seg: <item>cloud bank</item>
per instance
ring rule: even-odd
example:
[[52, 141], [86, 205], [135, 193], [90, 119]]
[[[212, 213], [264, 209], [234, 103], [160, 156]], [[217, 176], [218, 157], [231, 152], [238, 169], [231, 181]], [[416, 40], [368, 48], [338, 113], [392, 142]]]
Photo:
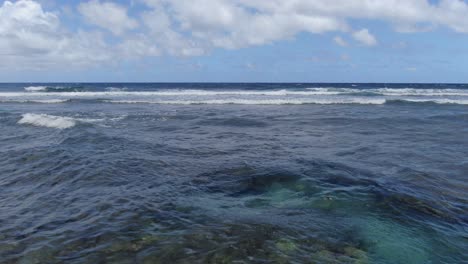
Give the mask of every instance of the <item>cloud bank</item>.
[[[31, 0], [19, 0], [14, 2], [5, 0], [0, 7], [0, 67], [27, 68], [40, 69], [67, 65], [71, 67], [84, 67], [152, 56], [198, 56], [207, 54], [216, 49], [238, 49], [256, 46], [268, 45], [275, 42], [295, 38], [299, 33], [318, 34], [332, 33], [330, 39], [340, 46], [359, 45], [363, 47], [379, 46], [379, 32], [375, 32], [366, 27], [354, 27], [354, 22], [358, 21], [360, 25], [377, 21], [389, 24], [394, 31], [406, 34], [444, 28], [460, 34], [468, 34], [468, 4], [461, 0], [441, 0], [436, 2], [427, 0], [317, 0], [313, 1], [301, 0], [134, 0], [134, 5], [126, 6], [116, 2], [101, 0], [84, 1], [73, 7], [72, 12], [79, 18], [73, 27], [64, 22], [64, 14], [59, 10], [47, 10], [38, 2]], [[57, 6], [64, 2], [57, 1]]]

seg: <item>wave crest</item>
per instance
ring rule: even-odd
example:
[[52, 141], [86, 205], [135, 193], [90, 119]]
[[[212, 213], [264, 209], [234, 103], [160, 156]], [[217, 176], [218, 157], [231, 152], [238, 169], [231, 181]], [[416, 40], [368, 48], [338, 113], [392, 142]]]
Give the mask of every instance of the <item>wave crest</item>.
[[121, 88], [123, 87], [108, 87], [104, 89], [107, 91], [113, 92], [117, 92], [126, 91], [129, 89], [125, 87]]
[[25, 124], [44, 127], [60, 129], [65, 129], [73, 127], [76, 125], [76, 121], [72, 118], [66, 117], [56, 116], [44, 114], [38, 114], [29, 113], [21, 115], [23, 116], [18, 122], [18, 124]]
[[36, 104], [34, 103], [41, 104], [53, 104], [66, 103], [72, 101], [68, 99], [45, 99], [43, 100], [0, 100], [0, 103], [26, 103]]
[[106, 103], [181, 104], [189, 105], [196, 104], [228, 104], [251, 105], [292, 105], [315, 104], [371, 104], [378, 105], [397, 101], [408, 103], [428, 103], [468, 105], [468, 89], [439, 89], [389, 88], [362, 89], [354, 88], [308, 88], [300, 90], [295, 89], [257, 90], [222, 90], [182, 89], [143, 91], [129, 91], [124, 87], [107, 87], [105, 91], [98, 91], [86, 90], [84, 86], [56, 87], [32, 86], [24, 88], [29, 92], [18, 92], [12, 91], [0, 92], [0, 103], [62, 103], [76, 101]]
[[111, 103], [130, 104], [157, 104], [190, 105], [202, 104], [211, 105], [223, 105], [227, 104], [240, 105], [294, 105], [317, 104], [325, 105], [336, 104], [360, 104], [377, 105], [386, 103], [385, 99], [360, 99], [362, 98], [355, 99], [351, 98], [349, 99], [338, 100], [328, 99], [223, 99], [201, 100], [103, 100], [103, 102]]
[[84, 87], [82, 86], [30, 86], [28, 87], [24, 87], [24, 90], [28, 92], [37, 92], [35, 93], [42, 92], [79, 92], [84, 91]]
[[45, 91], [47, 90], [47, 86], [28, 86], [30, 87], [25, 87], [24, 90], [30, 92], [36, 92]]

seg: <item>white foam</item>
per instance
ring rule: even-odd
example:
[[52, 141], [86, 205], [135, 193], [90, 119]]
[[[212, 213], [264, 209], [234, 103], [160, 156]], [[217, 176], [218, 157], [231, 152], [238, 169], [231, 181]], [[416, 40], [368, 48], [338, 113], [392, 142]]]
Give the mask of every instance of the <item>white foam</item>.
[[457, 99], [403, 99], [402, 101], [406, 102], [425, 103], [447, 104], [451, 104], [468, 105], [468, 98], [467, 100]]
[[425, 89], [403, 88], [398, 89], [392, 88], [359, 89], [351, 88], [338, 88], [328, 87], [308, 88], [304, 90], [267, 90], [263, 91], [255, 90], [200, 90], [192, 89], [145, 91], [128, 91], [108, 87], [109, 91], [55, 92], [0, 92], [0, 102], [64, 103], [68, 100], [78, 99], [83, 100], [104, 100], [104, 102], [125, 103], [184, 104], [262, 104], [266, 105], [297, 104], [382, 104], [386, 101], [405, 101], [422, 102], [431, 101], [442, 104], [465, 104], [468, 99], [468, 90], [456, 89]]
[[18, 121], [18, 124], [25, 124], [44, 127], [61, 129], [65, 129], [73, 127], [76, 125], [76, 121], [73, 118], [67, 117], [56, 116], [44, 114], [38, 114], [28, 113], [21, 116], [23, 117]]
[[389, 96], [468, 96], [468, 90], [464, 89], [427, 89], [419, 88], [421, 89], [409, 88], [372, 88], [366, 89], [344, 88], [335, 88], [331, 87], [329, 88], [307, 88], [307, 90], [315, 92], [321, 92], [325, 94], [342, 94], [365, 93], [372, 93]]
[[33, 92], [46, 91], [47, 89], [47, 87], [45, 86], [28, 86], [30, 87], [25, 87], [24, 90], [29, 92]]
[[12, 92], [6, 92], [0, 93], [0, 97], [20, 97], [24, 96], [35, 97], [49, 97], [53, 96], [58, 97], [111, 97], [120, 96], [118, 97], [127, 96], [222, 96], [220, 95], [229, 96], [246, 96], [250, 95], [267, 96], [307, 95], [335, 95], [340, 94], [340, 92], [326, 91], [290, 91], [286, 90], [264, 91], [219, 91], [197, 90], [187, 90], [165, 91], [124, 91], [126, 90], [119, 91], [111, 90], [113, 91], [97, 92], [43, 92], [31, 94], [32, 93]]
[[0, 103], [35, 103], [46, 104], [50, 104], [65, 103], [69, 101], [68, 99], [52, 99], [46, 100], [48, 99], [42, 100], [22, 100], [9, 99], [5, 100], [0, 100]]
[[33, 96], [42, 97], [46, 96], [67, 97], [100, 97], [123, 96], [224, 96], [245, 96], [249, 95], [266, 96], [292, 96], [335, 95], [351, 95], [355, 93], [372, 93], [389, 96], [468, 96], [468, 90], [458, 89], [423, 89], [403, 88], [399, 89], [391, 88], [362, 89], [348, 88], [308, 88], [305, 90], [269, 90], [265, 91], [237, 90], [170, 90], [148, 91], [127, 91], [126, 88], [120, 88], [110, 87], [106, 88], [107, 91], [88, 92], [84, 91], [62, 92], [44, 92], [48, 87], [38, 86], [36, 87], [26, 87], [25, 90], [32, 91], [36, 93], [12, 92], [6, 92], [0, 93], [0, 97], [10, 97]]
[[37, 103], [52, 104], [61, 103], [65, 103], [69, 101], [68, 99], [51, 99], [47, 100], [33, 100], [28, 102]]
[[266, 100], [258, 99], [223, 99], [215, 100], [217, 99], [209, 100], [105, 100], [105, 102], [113, 103], [130, 104], [164, 104], [185, 105], [204, 104], [223, 105], [227, 104], [244, 105], [293, 105], [316, 104], [328, 105], [331, 104], [359, 104], [378, 105], [383, 104], [387, 101], [384, 99], [376, 99], [356, 98], [330, 99], [307, 99], [301, 98], [299, 99], [264, 99]]
[[419, 96], [468, 96], [468, 90], [454, 89], [420, 89], [406, 88], [402, 89], [388, 88], [380, 88], [382, 89], [377, 89], [377, 92], [384, 95], [403, 96], [407, 96], [405, 95], [412, 96], [412, 95]]
[[121, 88], [117, 87], [107, 87], [106, 90], [112, 92], [116, 92], [129, 90], [125, 87]]

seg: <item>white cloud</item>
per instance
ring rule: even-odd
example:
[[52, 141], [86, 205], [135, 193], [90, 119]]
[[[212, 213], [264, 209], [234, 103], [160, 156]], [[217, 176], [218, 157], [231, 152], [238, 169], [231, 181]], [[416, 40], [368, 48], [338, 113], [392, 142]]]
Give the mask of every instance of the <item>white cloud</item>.
[[49, 39], [55, 37], [54, 35], [57, 30], [59, 23], [57, 16], [55, 14], [43, 11], [40, 5], [31, 1], [21, 1], [13, 3], [6, 0], [0, 8], [0, 51], [2, 55], [12, 55], [24, 53], [31, 54], [39, 54], [49, 51]]
[[58, 27], [58, 19], [56, 15], [52, 13], [44, 12], [38, 3], [27, 1], [22, 1], [14, 3], [7, 1], [0, 7], [0, 51], [2, 56], [9, 56], [20, 55], [24, 53], [29, 55], [45, 53], [49, 50], [49, 39], [55, 37], [54, 35]]
[[[329, 33], [337, 35], [333, 40], [337, 45], [346, 46], [350, 37], [367, 46], [374, 46], [378, 44], [376, 37], [370, 33], [368, 29], [358, 29], [353, 26], [354, 21], [359, 20], [360, 24], [378, 21], [390, 24], [398, 32], [430, 31], [438, 27], [444, 27], [459, 33], [468, 33], [468, 3], [461, 0], [441, 0], [436, 2], [427, 0], [313, 0], [296, 0], [292, 1], [274, 0], [134, 0], [136, 14], [131, 16], [128, 11], [129, 6], [103, 0], [92, 0], [79, 4], [77, 10], [84, 17], [86, 22], [99, 27], [93, 32], [83, 31], [83, 25], [77, 24], [68, 30], [60, 20], [61, 15], [70, 17], [69, 12], [78, 12], [73, 8], [65, 8], [63, 4], [48, 5], [53, 11], [44, 10], [39, 2], [31, 0], [19, 0], [14, 2], [4, 1], [0, 8], [0, 66], [41, 68], [67, 64], [74, 66], [98, 65], [102, 63], [114, 63], [121, 60], [152, 56], [168, 55], [175, 56], [197, 56], [207, 54], [215, 48], [236, 49], [247, 47], [266, 45], [279, 41], [293, 39], [300, 33], [320, 34]], [[115, 36], [111, 37], [100, 29], [111, 31]]]
[[348, 44], [342, 37], [338, 36], [335, 36], [337, 37], [333, 37], [335, 38], [333, 39], [336, 44], [340, 46], [344, 47], [348, 46]]
[[155, 10], [151, 11], [143, 12], [142, 18], [143, 22], [146, 27], [147, 36], [151, 39], [151, 42], [159, 46], [163, 51], [165, 53], [176, 56], [191, 56], [204, 55], [205, 49], [200, 41], [196, 41], [190, 38], [185, 37], [183, 34], [173, 29], [172, 21], [168, 14], [159, 10]]
[[108, 30], [117, 35], [122, 35], [125, 31], [130, 30], [137, 28], [138, 24], [136, 20], [129, 17], [127, 13], [127, 9], [123, 6], [110, 2], [101, 2], [98, 0], [93, 0], [85, 3], [81, 3], [78, 7], [79, 12], [82, 14], [88, 23], [95, 25]]
[[116, 47], [119, 54], [122, 58], [127, 58], [132, 59], [144, 57], [149, 56], [158, 56], [162, 54], [162, 52], [159, 47], [156, 46], [152, 40], [152, 39], [145, 35], [141, 34], [126, 39]]
[[5, 1], [0, 8], [0, 55], [2, 59], [0, 61], [0, 67], [7, 67], [11, 69], [17, 68], [40, 69], [53, 67], [59, 65], [78, 66], [93, 65], [111, 60], [112, 58], [104, 39], [100, 33], [94, 33], [78, 31], [74, 34], [68, 34], [61, 28], [59, 19], [55, 13], [45, 12], [39, 4], [33, 1], [25, 0], [21, 0], [16, 2]]
[[352, 34], [353, 38], [358, 41], [364, 45], [369, 46], [373, 46], [377, 45], [377, 41], [375, 37], [367, 30], [369, 29], [362, 29], [358, 31], [357, 31]]
[[436, 23], [444, 25], [449, 27], [457, 32], [464, 33], [468, 33], [468, 20], [467, 16], [468, 12], [468, 5], [465, 1], [461, 0], [441, 0], [438, 7], [433, 15]]
[[[384, 1], [370, 0], [337, 0], [333, 1], [325, 0], [297, 0], [293, 1], [275, 0], [266, 1], [262, 0], [141, 0], [151, 8], [165, 13], [172, 22], [171, 30], [178, 32], [183, 32], [191, 36], [194, 41], [201, 43], [204, 48], [213, 47], [233, 49], [257, 45], [265, 45], [276, 41], [294, 38], [299, 32], [320, 33], [338, 31], [349, 33], [362, 43], [369, 46], [377, 44], [376, 38], [367, 31], [353, 32], [350, 20], [362, 19], [368, 21], [376, 20], [388, 22], [399, 32], [431, 31], [438, 26], [446, 26], [458, 32], [468, 32], [468, 21], [464, 14], [468, 13], [468, 4], [460, 0], [442, 0], [438, 3], [432, 3], [427, 0], [388, 0]], [[337, 44], [343, 46], [347, 44], [341, 36], [334, 39]]]
[[158, 10], [164, 9], [166, 14], [172, 14], [171, 17], [182, 30], [190, 33], [193, 38], [209, 46], [232, 49], [240, 48], [255, 45], [262, 45], [271, 43], [275, 41], [292, 38], [299, 32], [321, 33], [329, 31], [344, 30], [348, 27], [343, 20], [329, 16], [313, 15], [313, 16], [290, 12], [281, 9], [267, 10], [253, 1], [249, 2], [234, 0], [146, 0], [145, 2]]

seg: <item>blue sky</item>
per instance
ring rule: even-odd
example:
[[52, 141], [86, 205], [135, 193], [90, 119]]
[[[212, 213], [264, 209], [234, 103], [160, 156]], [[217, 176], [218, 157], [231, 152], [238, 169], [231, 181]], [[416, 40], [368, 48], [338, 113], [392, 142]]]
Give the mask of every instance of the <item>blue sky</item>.
[[456, 0], [429, 1], [423, 0], [339, 0], [333, 1], [313, 0], [181, 0], [85, 1], [22, 0], [18, 1], [3, 1], [0, 10], [0, 81], [5, 82], [188, 82], [441, 82], [468, 82], [468, 5], [466, 1]]

